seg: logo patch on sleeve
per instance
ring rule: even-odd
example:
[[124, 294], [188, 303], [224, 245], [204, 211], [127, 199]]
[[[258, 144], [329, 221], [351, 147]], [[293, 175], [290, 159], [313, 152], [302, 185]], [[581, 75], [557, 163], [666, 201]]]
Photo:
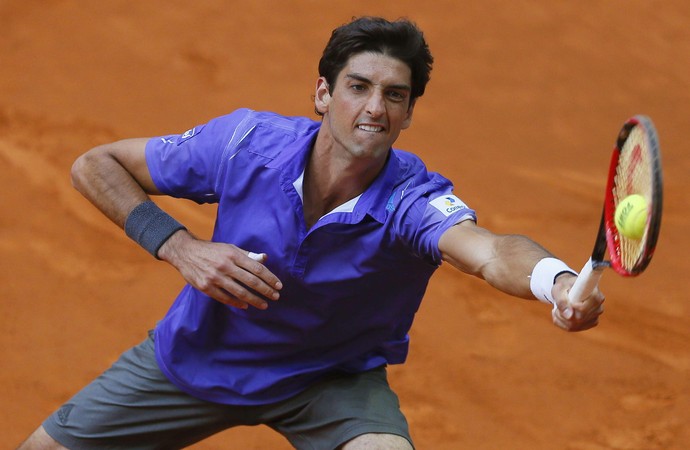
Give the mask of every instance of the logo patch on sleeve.
[[193, 137], [196, 133], [196, 128], [191, 128], [193, 129], [188, 130], [181, 135], [180, 139], [182, 140], [187, 139]]
[[196, 127], [195, 127], [186, 131], [178, 137], [177, 141], [177, 145], [179, 145], [192, 138], [200, 134], [203, 129], [206, 125], [201, 125]]
[[459, 210], [467, 207], [459, 198], [453, 195], [443, 195], [445, 196], [438, 197], [428, 203], [437, 209], [447, 217], [453, 213]]

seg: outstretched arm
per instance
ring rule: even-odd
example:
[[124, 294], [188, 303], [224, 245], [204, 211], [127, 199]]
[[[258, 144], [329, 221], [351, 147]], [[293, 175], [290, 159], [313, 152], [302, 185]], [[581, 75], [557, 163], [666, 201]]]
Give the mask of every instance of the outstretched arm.
[[[465, 221], [450, 228], [442, 235], [439, 244], [443, 259], [462, 271], [486, 280], [492, 286], [510, 295], [528, 299], [536, 299], [530, 281], [537, 263], [547, 258], [553, 258], [552, 254], [527, 237], [519, 235], [498, 235], [478, 226], [473, 221]], [[571, 304], [568, 300], [568, 292], [576, 277], [573, 273], [564, 272], [559, 274], [555, 274], [550, 293], [556, 305], [553, 311], [553, 321], [557, 326], [570, 331], [584, 330], [596, 326], [598, 322], [598, 317], [603, 311], [602, 303], [605, 298], [598, 290], [581, 303]]]
[[[265, 255], [259, 258], [250, 256], [249, 252], [233, 245], [199, 240], [180, 226], [169, 227], [169, 223], [177, 223], [151, 202], [149, 195], [161, 194], [154, 184], [145, 159], [145, 149], [148, 139], [129, 139], [94, 148], [78, 158], [72, 168], [72, 180], [74, 187], [117, 225], [128, 230], [128, 235], [139, 234], [146, 236], [144, 246], [157, 257], [173, 265], [191, 285], [222, 303], [244, 309], [251, 305], [264, 310], [267, 306], [266, 299], [278, 300], [281, 284], [277, 277], [263, 265]], [[168, 227], [169, 232], [156, 233], [156, 227]], [[157, 240], [159, 245], [150, 245]]]

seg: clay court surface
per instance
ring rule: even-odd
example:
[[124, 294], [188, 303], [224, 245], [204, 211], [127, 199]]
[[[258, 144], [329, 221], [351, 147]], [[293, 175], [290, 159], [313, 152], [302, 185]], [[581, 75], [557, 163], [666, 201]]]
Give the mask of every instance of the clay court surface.
[[[412, 348], [407, 364], [391, 368], [391, 382], [399, 394], [419, 449], [644, 450], [690, 449], [690, 303], [688, 299], [690, 264], [690, 146], [684, 138], [690, 128], [690, 3], [683, 1], [572, 2], [532, 1], [270, 1], [169, 1], [5, 0], [0, 3], [0, 207], [0, 318], [3, 330], [0, 336], [0, 443], [12, 449], [50, 413], [128, 348], [140, 341], [166, 310], [183, 282], [174, 269], [143, 252], [71, 187], [68, 170], [76, 157], [93, 146], [123, 138], [178, 133], [239, 107], [313, 117], [311, 100], [319, 55], [333, 28], [358, 15], [408, 16], [424, 29], [436, 61], [430, 85], [417, 106], [412, 128], [403, 133], [397, 147], [420, 153], [430, 167], [456, 182], [456, 194], [478, 211], [480, 224], [497, 232], [528, 234], [579, 270], [589, 255], [598, 222], [610, 150], [621, 123], [634, 113], [650, 114], [659, 129], [665, 169], [665, 213], [657, 253], [647, 272], [635, 279], [622, 279], [610, 271], [602, 280], [607, 309], [599, 328], [571, 335], [552, 326], [548, 306], [510, 298], [444, 265], [434, 277], [411, 334]], [[288, 449], [287, 441], [265, 428], [243, 428], [221, 433], [195, 449]], [[214, 208], [161, 198], [163, 207], [200, 236], [210, 237]]]

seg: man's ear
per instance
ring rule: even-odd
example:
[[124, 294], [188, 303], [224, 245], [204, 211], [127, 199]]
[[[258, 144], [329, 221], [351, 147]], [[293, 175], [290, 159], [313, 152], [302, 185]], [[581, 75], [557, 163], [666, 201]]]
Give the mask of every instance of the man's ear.
[[331, 98], [329, 90], [330, 90], [330, 86], [324, 77], [319, 77], [316, 83], [315, 100], [315, 109], [321, 114], [325, 114], [328, 110], [328, 106], [330, 102]]
[[403, 121], [401, 129], [408, 129], [411, 124], [414, 108], [417, 98], [416, 98], [412, 100], [411, 101], [409, 107], [407, 111], [407, 115]]

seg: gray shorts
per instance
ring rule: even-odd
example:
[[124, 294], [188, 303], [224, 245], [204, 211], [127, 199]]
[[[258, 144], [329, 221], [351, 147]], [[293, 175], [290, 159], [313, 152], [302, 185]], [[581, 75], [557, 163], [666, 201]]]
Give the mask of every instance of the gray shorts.
[[388, 384], [385, 366], [360, 374], [334, 374], [292, 398], [275, 404], [256, 406], [231, 406], [203, 401], [181, 391], [169, 382], [159, 369], [155, 359], [153, 338], [151, 337], [123, 354], [117, 362], [50, 416], [43, 424], [47, 433], [64, 446], [76, 449], [101, 448], [144, 449], [166, 449], [183, 448], [233, 426], [265, 425], [279, 432], [297, 449], [334, 449], [357, 436], [367, 433], [386, 433], [400, 435], [411, 441], [406, 420], [399, 408], [398, 398]]

